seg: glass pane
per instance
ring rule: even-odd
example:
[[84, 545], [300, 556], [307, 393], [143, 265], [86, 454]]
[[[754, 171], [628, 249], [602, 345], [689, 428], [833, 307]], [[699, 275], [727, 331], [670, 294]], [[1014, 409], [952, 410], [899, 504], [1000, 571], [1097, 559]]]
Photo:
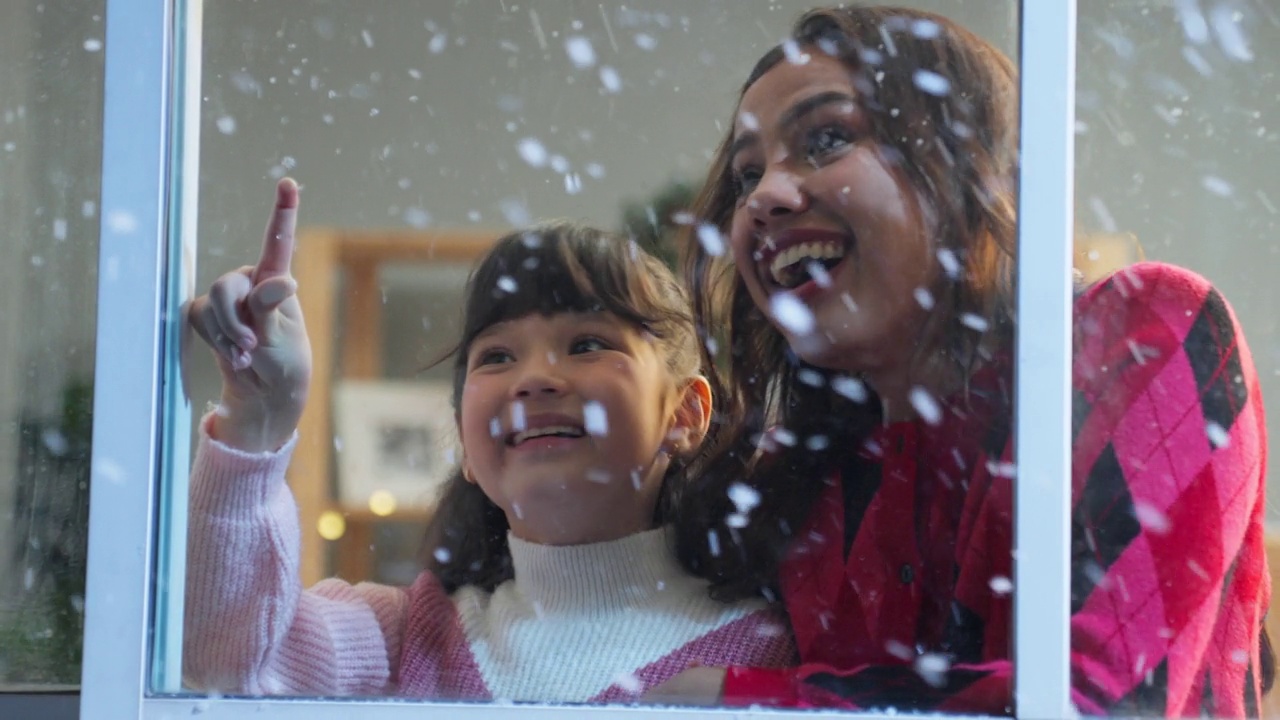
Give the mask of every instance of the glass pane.
[[[1266, 560], [1275, 542], [1266, 529], [1277, 510], [1267, 504], [1266, 454], [1278, 432], [1277, 413], [1265, 420], [1261, 406], [1280, 392], [1276, 282], [1280, 142], [1275, 120], [1280, 109], [1280, 90], [1274, 69], [1280, 61], [1280, 15], [1269, 0], [1156, 2], [1080, 3], [1077, 151], [1076, 260], [1081, 293], [1076, 302], [1075, 411], [1072, 623], [1075, 647], [1101, 646], [1085, 670], [1093, 679], [1077, 698], [1084, 711], [1110, 710], [1142, 715], [1235, 717], [1259, 715], [1259, 680], [1270, 686], [1270, 646], [1260, 635], [1272, 582]], [[1265, 707], [1275, 713], [1274, 692]]]
[[[630, 702], [696, 665], [664, 699], [820, 705], [1004, 713], [1011, 702], [1013, 268], [1017, 95], [1015, 5], [941, 0], [865, 16], [848, 43], [824, 32], [778, 46], [808, 2], [547, 2], [408, 7], [401, 3], [274, 5], [229, 0], [204, 7], [198, 230], [196, 348], [188, 360], [192, 406], [222, 408], [193, 421], [184, 676], [189, 688], [237, 695], [404, 695], [425, 699]], [[682, 246], [740, 283], [739, 336], [727, 335], [722, 294], [696, 285], [699, 328], [670, 318], [681, 293], [596, 285], [575, 305], [575, 277], [661, 275]], [[517, 231], [549, 218], [570, 218], [637, 239], [613, 265], [594, 255], [582, 273], [558, 272], [554, 232], [524, 237]], [[699, 208], [693, 203], [709, 169], [719, 196], [740, 180], [761, 198]], [[748, 139], [744, 156], [763, 173], [712, 166], [725, 138]], [[734, 112], [755, 61], [776, 45], [771, 65]], [[576, 324], [596, 300], [614, 314], [589, 333]], [[812, 203], [760, 211], [789, 187]], [[815, 595], [799, 577], [832, 572], [831, 587]], [[468, 302], [467, 274], [485, 257], [505, 258], [480, 273]], [[696, 376], [715, 378], [710, 411]], [[463, 316], [464, 305], [492, 306], [489, 318]], [[450, 349], [465, 346], [458, 388]]]
[[5, 217], [0, 246], [0, 459], [0, 673], [0, 692], [75, 688], [80, 683], [93, 384], [104, 27], [102, 2], [63, 4], [21, 0], [0, 6], [0, 216]]

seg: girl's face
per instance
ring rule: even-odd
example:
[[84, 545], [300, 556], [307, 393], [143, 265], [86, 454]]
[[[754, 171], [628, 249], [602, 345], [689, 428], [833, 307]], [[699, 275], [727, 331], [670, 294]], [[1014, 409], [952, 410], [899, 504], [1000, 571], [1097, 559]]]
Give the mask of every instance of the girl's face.
[[575, 544], [613, 539], [651, 527], [659, 490], [668, 462], [663, 449], [672, 430], [682, 427], [689, 418], [655, 340], [609, 313], [562, 313], [550, 316], [535, 314], [495, 324], [480, 334], [469, 346], [459, 423], [466, 473], [505, 514], [514, 533], [523, 539], [549, 544]]
[[848, 68], [821, 51], [809, 47], [803, 64], [784, 60], [764, 74], [744, 93], [736, 120], [730, 160], [737, 196], [729, 238], [737, 270], [755, 303], [772, 320], [801, 358], [820, 367], [866, 373], [874, 385], [877, 373], [896, 373], [906, 366], [940, 266], [932, 251], [926, 210], [905, 175], [875, 138]]

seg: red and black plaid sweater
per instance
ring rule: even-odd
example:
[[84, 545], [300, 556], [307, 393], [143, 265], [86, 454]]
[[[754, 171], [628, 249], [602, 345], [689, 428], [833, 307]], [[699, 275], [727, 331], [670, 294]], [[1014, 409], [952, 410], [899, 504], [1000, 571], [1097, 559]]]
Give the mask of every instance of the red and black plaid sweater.
[[[1119, 272], [1081, 295], [1075, 303], [1074, 411], [1071, 608], [1072, 697], [1081, 712], [1256, 717], [1260, 702], [1259, 635], [1270, 592], [1264, 549], [1265, 426], [1257, 375], [1238, 323], [1222, 296], [1199, 276], [1167, 265], [1147, 263]], [[967, 401], [946, 408], [941, 423], [896, 423], [873, 437], [866, 454], [881, 467], [876, 488], [833, 479], [782, 566], [780, 581], [803, 664], [788, 671], [730, 667], [724, 686], [725, 703], [812, 707], [895, 708], [1002, 714], [1012, 712], [1011, 614], [1012, 473], [1008, 367], [976, 380]]]

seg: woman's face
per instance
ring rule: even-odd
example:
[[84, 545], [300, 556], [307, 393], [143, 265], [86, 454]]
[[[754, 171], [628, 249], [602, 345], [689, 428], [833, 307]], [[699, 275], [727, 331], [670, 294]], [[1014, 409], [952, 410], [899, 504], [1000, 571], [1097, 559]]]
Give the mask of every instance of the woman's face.
[[750, 295], [805, 361], [826, 368], [866, 373], [874, 385], [877, 372], [904, 372], [930, 301], [940, 265], [932, 249], [927, 211], [890, 151], [875, 139], [848, 67], [817, 49], [808, 49], [798, 63], [785, 59], [764, 74], [743, 95], [735, 125], [730, 161], [737, 197], [729, 236], [736, 267]]

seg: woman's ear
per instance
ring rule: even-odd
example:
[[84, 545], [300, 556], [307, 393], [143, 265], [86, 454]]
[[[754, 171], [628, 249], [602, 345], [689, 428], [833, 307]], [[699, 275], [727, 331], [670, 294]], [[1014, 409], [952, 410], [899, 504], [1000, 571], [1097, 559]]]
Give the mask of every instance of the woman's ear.
[[698, 375], [686, 381], [680, 390], [673, 423], [667, 437], [667, 446], [673, 454], [679, 456], [691, 453], [700, 446], [708, 431], [712, 412], [712, 395], [710, 385], [705, 377]]

